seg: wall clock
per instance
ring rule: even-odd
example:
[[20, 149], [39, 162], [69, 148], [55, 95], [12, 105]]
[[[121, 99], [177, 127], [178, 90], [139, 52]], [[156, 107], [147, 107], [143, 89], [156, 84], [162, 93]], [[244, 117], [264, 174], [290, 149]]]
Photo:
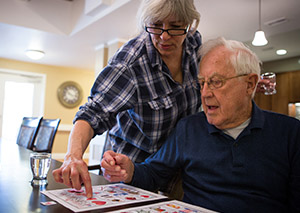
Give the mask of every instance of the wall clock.
[[57, 95], [59, 100], [62, 105], [68, 108], [73, 108], [79, 105], [82, 99], [83, 94], [82, 93], [82, 89], [78, 83], [71, 81], [67, 81], [60, 85], [57, 91]]

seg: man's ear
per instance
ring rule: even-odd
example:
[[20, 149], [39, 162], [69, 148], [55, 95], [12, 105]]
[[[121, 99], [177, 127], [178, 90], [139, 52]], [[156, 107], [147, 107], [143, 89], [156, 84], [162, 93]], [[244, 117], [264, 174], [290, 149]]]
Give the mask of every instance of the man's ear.
[[255, 91], [258, 80], [258, 75], [253, 73], [252, 73], [248, 75], [247, 78], [247, 93], [251, 95], [253, 95], [251, 94]]

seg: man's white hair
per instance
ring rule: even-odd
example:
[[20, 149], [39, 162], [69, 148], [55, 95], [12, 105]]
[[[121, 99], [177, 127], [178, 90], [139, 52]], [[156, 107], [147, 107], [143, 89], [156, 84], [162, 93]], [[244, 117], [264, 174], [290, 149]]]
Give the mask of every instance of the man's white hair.
[[[219, 37], [219, 38], [214, 39], [204, 42], [200, 49], [198, 53], [201, 57], [202, 58], [209, 52], [216, 47], [221, 46], [223, 46], [231, 52], [232, 52], [231, 57], [230, 55], [229, 61], [232, 65], [237, 75], [255, 73], [258, 77], [259, 78], [260, 77], [261, 69], [260, 67], [262, 63], [261, 62], [255, 53], [252, 51], [245, 45], [241, 42], [233, 40], [227, 40], [223, 37]], [[255, 94], [255, 90], [252, 95], [252, 99], [253, 98]]]

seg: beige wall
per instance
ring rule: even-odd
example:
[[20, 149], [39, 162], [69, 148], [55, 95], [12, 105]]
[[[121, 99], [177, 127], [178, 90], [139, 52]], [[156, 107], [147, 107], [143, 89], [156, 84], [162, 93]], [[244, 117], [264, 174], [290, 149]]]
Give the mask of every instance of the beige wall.
[[[21, 71], [25, 71], [46, 74], [46, 89], [45, 93], [44, 118], [61, 118], [60, 127], [68, 125], [71, 127], [73, 119], [78, 109], [78, 107], [71, 109], [63, 107], [59, 102], [57, 96], [57, 90], [60, 85], [61, 84], [66, 81], [75, 81], [83, 88], [83, 99], [80, 105], [85, 103], [90, 92], [90, 90], [94, 82], [95, 78], [107, 63], [107, 62], [114, 54], [125, 42], [117, 40], [105, 45], [96, 52], [95, 70], [79, 69], [78, 68], [66, 67], [53, 66], [31, 63], [0, 58], [0, 68]], [[56, 135], [52, 152], [53, 156], [59, 156], [55, 159], [62, 159], [67, 150], [68, 139], [70, 131], [59, 130]], [[86, 154], [85, 158], [88, 158], [89, 150], [89, 146], [85, 153]]]
[[[82, 104], [86, 101], [95, 78], [94, 74], [94, 70], [79, 69], [75, 68], [44, 65], [11, 60], [0, 58], [0, 68], [13, 70], [33, 72], [37, 73], [46, 74], [45, 104], [44, 105], [44, 118], [60, 118], [61, 120], [60, 125], [72, 125], [72, 121], [74, 116], [78, 109], [78, 107], [71, 109], [66, 108], [61, 105], [58, 100], [57, 95], [57, 90], [60, 84], [66, 81], [74, 81], [78, 83], [82, 87], [83, 91], [83, 97]], [[58, 153], [65, 153], [67, 150], [67, 146], [69, 131], [58, 131], [54, 141], [53, 150], [53, 154]]]

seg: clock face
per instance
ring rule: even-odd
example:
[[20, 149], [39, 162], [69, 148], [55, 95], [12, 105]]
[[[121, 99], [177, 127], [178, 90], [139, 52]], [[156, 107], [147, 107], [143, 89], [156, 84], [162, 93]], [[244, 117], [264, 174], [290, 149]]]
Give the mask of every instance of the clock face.
[[69, 108], [73, 108], [79, 105], [82, 99], [82, 91], [81, 87], [75, 82], [70, 81], [63, 83], [58, 89], [58, 98], [61, 104]]
[[72, 85], [68, 86], [63, 89], [63, 97], [64, 101], [70, 104], [72, 104], [76, 103], [79, 97], [79, 94], [80, 92], [77, 87], [76, 87]]

